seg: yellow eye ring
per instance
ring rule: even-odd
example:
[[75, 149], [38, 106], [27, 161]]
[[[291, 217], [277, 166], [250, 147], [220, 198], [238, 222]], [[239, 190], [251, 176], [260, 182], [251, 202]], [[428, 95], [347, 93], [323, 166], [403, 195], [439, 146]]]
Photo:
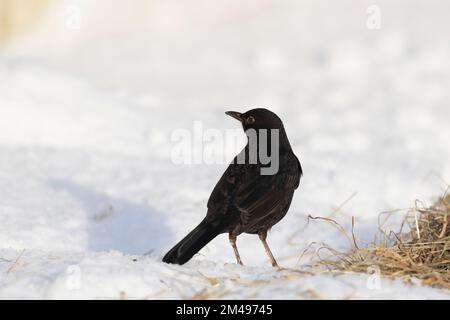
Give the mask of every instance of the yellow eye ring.
[[255, 118], [252, 116], [250, 116], [246, 118], [246, 123], [251, 125], [252, 124], [255, 122]]

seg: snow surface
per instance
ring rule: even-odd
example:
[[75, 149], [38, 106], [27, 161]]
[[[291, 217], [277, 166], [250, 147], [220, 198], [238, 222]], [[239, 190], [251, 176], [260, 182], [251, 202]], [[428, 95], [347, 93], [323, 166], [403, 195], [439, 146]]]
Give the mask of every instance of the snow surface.
[[[349, 248], [346, 239], [328, 224], [316, 220], [307, 224], [307, 215], [326, 216], [333, 214], [347, 228], [355, 215], [358, 241], [373, 241], [379, 212], [411, 206], [417, 198], [429, 203], [444, 191], [450, 180], [450, 48], [448, 40], [450, 24], [444, 14], [449, 6], [433, 0], [425, 7], [416, 0], [399, 6], [380, 1], [383, 17], [382, 29], [375, 31], [366, 30], [365, 1], [324, 2], [298, 1], [247, 1], [220, 1], [208, 4], [198, 1], [134, 1], [134, 7], [119, 1], [60, 1], [55, 4], [37, 29], [2, 50], [0, 62], [0, 298], [63, 299], [188, 299], [192, 298], [339, 299], [450, 299], [449, 291], [382, 278], [378, 286], [371, 286], [372, 275], [299, 274], [315, 255], [298, 258], [311, 242], [327, 243], [338, 249]], [[209, 194], [228, 163], [181, 165], [173, 163], [171, 134], [179, 128], [191, 130], [200, 119], [205, 129], [238, 129], [238, 124], [224, 115], [224, 110], [245, 110], [254, 107], [268, 107], [281, 115], [293, 146], [306, 172], [286, 218], [273, 228], [268, 241], [283, 270], [272, 269], [256, 236], [242, 235], [237, 241], [245, 267], [236, 265], [226, 234], [219, 236], [183, 267], [160, 263], [163, 254], [204, 217]], [[81, 29], [66, 29], [64, 22], [67, 6], [75, 3], [81, 7]], [[216, 152], [230, 160], [239, 148], [217, 148]]]

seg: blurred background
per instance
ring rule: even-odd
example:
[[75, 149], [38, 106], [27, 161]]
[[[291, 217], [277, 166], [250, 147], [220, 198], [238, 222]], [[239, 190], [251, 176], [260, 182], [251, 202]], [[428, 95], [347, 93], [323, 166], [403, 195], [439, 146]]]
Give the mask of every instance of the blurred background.
[[[182, 166], [171, 163], [171, 133], [178, 128], [191, 129], [194, 121], [201, 120], [205, 128], [238, 129], [238, 125], [224, 116], [224, 111], [266, 107], [278, 113], [284, 121], [291, 141], [304, 167], [305, 175], [288, 217], [280, 223], [269, 240], [278, 256], [288, 262], [310, 242], [340, 238], [313, 226], [303, 229], [308, 214], [326, 216], [345, 203], [338, 214], [357, 216], [361, 238], [372, 238], [378, 214], [384, 210], [411, 206], [417, 198], [430, 201], [444, 191], [450, 180], [450, 37], [449, 2], [444, 0], [341, 0], [249, 0], [245, 1], [157, 0], [0, 0], [0, 214], [2, 218], [0, 243], [13, 248], [92, 250], [118, 250], [125, 253], [153, 252], [160, 256], [204, 216], [209, 194], [227, 164]], [[210, 244], [203, 253], [209, 259], [234, 260], [225, 237]], [[257, 239], [250, 240], [242, 249], [243, 259], [255, 264], [267, 261]], [[218, 146], [216, 152], [231, 158], [238, 150], [223, 150]]]
[[38, 21], [43, 10], [47, 8], [49, 1], [41, 0], [19, 0], [17, 1], [5, 0], [0, 1], [0, 10], [1, 14], [0, 21], [1, 26], [0, 31], [0, 40], [3, 44], [9, 37], [13, 37], [28, 28], [32, 28], [34, 23]]
[[[134, 0], [126, 5], [117, 0], [92, 2], [84, 0], [1, 0], [0, 5], [1, 41], [4, 53], [14, 57], [38, 57], [50, 64], [62, 67], [79, 76], [89, 76], [102, 84], [142, 91], [160, 92], [169, 87], [183, 97], [201, 97], [205, 95], [222, 95], [225, 103], [250, 104], [271, 100], [263, 94], [284, 98], [295, 96], [305, 82], [311, 85], [318, 80], [318, 71], [331, 67], [336, 72], [345, 68], [349, 81], [360, 83], [358, 76], [364, 76], [366, 86], [376, 85], [378, 80], [368, 76], [371, 67], [394, 63], [399, 59], [415, 61], [425, 48], [436, 55], [424, 67], [439, 63], [450, 32], [450, 28], [446, 14], [447, 5], [445, 1], [365, 1], [345, 0], [338, 3], [323, 0], [315, 1], [306, 0], [300, 1], [284, 0], [277, 3], [265, 0], [207, 2], [198, 0], [180, 1]], [[380, 20], [378, 28], [370, 29], [371, 18]], [[407, 69], [412, 73], [420, 70]]]

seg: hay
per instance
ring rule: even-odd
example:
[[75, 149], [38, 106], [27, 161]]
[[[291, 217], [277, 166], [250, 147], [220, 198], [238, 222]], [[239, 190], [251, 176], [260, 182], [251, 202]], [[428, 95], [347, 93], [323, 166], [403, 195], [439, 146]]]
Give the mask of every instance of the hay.
[[[450, 194], [446, 194], [433, 205], [428, 207], [417, 201], [414, 207], [407, 210], [398, 232], [385, 231], [380, 223], [378, 240], [362, 248], [358, 245], [353, 231], [354, 221], [352, 219], [352, 233], [348, 232], [333, 219], [317, 217], [313, 219], [320, 219], [330, 222], [336, 227], [351, 241], [352, 249], [348, 252], [339, 252], [326, 245], [321, 247], [316, 253], [320, 260], [312, 266], [334, 272], [370, 273], [375, 267], [383, 276], [402, 278], [407, 282], [411, 283], [413, 278], [421, 279], [422, 284], [437, 287], [450, 289]], [[319, 253], [324, 250], [332, 254], [323, 259]], [[395, 212], [388, 212], [386, 221]]]

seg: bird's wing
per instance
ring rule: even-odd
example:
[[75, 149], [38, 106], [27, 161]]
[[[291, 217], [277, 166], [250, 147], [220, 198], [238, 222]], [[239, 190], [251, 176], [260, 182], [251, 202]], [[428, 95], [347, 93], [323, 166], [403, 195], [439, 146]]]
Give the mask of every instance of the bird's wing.
[[288, 158], [287, 163], [286, 176], [287, 174], [287, 183], [286, 187], [289, 188], [297, 189], [299, 185], [301, 177], [302, 177], [303, 173], [301, 165], [297, 157], [292, 153], [290, 157]]
[[241, 222], [245, 229], [252, 229], [252, 225], [256, 225], [270, 215], [280, 213], [290, 203], [292, 194], [298, 185], [299, 175], [295, 175], [285, 172], [281, 172], [275, 175], [257, 175], [256, 178], [249, 178], [240, 185], [236, 193], [233, 203], [239, 210], [241, 214]]
[[274, 175], [261, 175], [260, 165], [236, 164], [231, 164], [224, 173], [216, 185], [208, 201], [208, 217], [213, 218], [225, 215], [232, 215], [237, 214], [241, 222], [245, 228], [257, 223], [266, 217], [277, 211], [281, 211], [290, 201], [291, 193], [298, 187], [301, 175], [301, 166], [294, 154], [293, 157], [289, 157], [280, 169], [278, 173]]

